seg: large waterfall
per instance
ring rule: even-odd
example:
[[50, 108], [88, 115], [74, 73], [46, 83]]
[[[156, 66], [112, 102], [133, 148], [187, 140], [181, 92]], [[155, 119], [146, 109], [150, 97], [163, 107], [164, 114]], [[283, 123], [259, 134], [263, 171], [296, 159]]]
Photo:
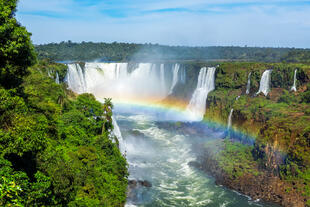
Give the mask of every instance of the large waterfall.
[[66, 82], [68, 83], [68, 87], [77, 93], [82, 93], [87, 92], [87, 85], [86, 83], [84, 71], [82, 69], [79, 64], [69, 64], [68, 67], [68, 71], [66, 77]]
[[258, 94], [262, 92], [266, 96], [267, 96], [270, 90], [270, 86], [271, 74], [272, 70], [267, 70], [263, 73], [260, 83], [259, 91], [256, 93]]
[[248, 76], [248, 79], [246, 89], [246, 94], [249, 94], [250, 93], [251, 79], [251, 71]]
[[187, 112], [191, 115], [190, 119], [193, 121], [201, 121], [203, 118], [206, 108], [206, 100], [209, 92], [210, 92], [215, 89], [215, 74], [216, 68], [214, 67], [202, 67], [200, 71], [196, 90], [194, 92], [189, 104], [187, 107]]
[[[88, 63], [84, 64], [69, 64], [66, 79], [69, 87], [76, 93], [92, 93], [100, 100], [105, 97], [111, 97], [114, 105], [112, 120], [114, 129], [109, 131], [111, 139], [118, 137], [120, 151], [127, 159], [130, 185], [125, 206], [195, 206], [199, 207], [206, 206], [262, 206], [259, 204], [227, 189], [216, 185], [214, 180], [189, 163], [195, 163], [199, 160], [196, 147], [205, 145], [206, 140], [219, 139], [223, 136], [222, 132], [215, 131], [203, 123], [181, 123], [180, 129], [176, 129], [176, 121], [188, 121], [188, 113], [183, 113], [178, 110], [169, 110], [163, 107], [153, 107], [152, 103], [169, 95], [169, 92], [177, 85], [186, 82], [186, 74], [184, 68], [176, 64], [141, 63], [137, 64], [127, 63]], [[215, 74], [216, 68], [212, 67], [208, 68], [200, 68], [197, 87], [187, 108], [188, 112], [198, 121], [202, 119], [205, 112], [207, 95], [215, 88]], [[232, 110], [227, 124], [231, 126]], [[143, 99], [141, 105], [138, 99]], [[149, 105], [147, 101], [153, 101]]]
[[[172, 91], [179, 80], [185, 81], [185, 72], [178, 76], [180, 65], [178, 64], [173, 64], [168, 66], [167, 71], [164, 64], [144, 63], [139, 63], [133, 70], [129, 70], [129, 63], [86, 63], [82, 68], [80, 64], [68, 64], [68, 70], [66, 80], [70, 89], [77, 93], [93, 93], [97, 98], [110, 97], [115, 101], [149, 101], [157, 101], [166, 97], [170, 91]], [[172, 80], [168, 79], [171, 75], [166, 77], [167, 73], [173, 74]]]
[[291, 89], [291, 91], [295, 91], [296, 93], [297, 89], [296, 87], [296, 83], [297, 77], [296, 79], [297, 73], [297, 69], [295, 69], [294, 76], [294, 80], [293, 85]]

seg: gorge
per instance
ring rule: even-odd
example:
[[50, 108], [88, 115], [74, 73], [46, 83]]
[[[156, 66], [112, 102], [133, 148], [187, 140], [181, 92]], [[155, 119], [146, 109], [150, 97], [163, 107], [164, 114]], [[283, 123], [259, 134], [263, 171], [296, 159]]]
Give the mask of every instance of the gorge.
[[[246, 3], [183, 2], [149, 1], [142, 2], [56, 1], [38, 1], [22, 2], [17, 6], [18, 0], [0, 0], [0, 206], [77, 206], [131, 207], [138, 206], [251, 207], [310, 207], [310, 49], [301, 49], [309, 45], [301, 33], [307, 32], [303, 19], [310, 7], [304, 2], [285, 3], [274, 1], [267, 4], [262, 2]], [[233, 46], [204, 46], [207, 44], [228, 45]], [[255, 19], [262, 20], [264, 24], [255, 24]], [[43, 27], [44, 35], [38, 35]], [[281, 48], [288, 45], [295, 48]], [[34, 35], [27, 31], [25, 24]], [[68, 37], [73, 40], [61, 41]], [[293, 15], [294, 19], [285, 20]], [[276, 36], [274, 31], [282, 33]], [[278, 48], [269, 47], [276, 44]]]
[[[65, 80], [68, 84], [69, 88], [78, 93], [93, 93], [99, 101], [106, 97], [111, 97], [115, 106], [113, 122], [115, 134], [119, 140], [121, 150], [125, 155], [129, 164], [129, 180], [146, 180], [152, 184], [151, 188], [141, 186], [131, 189], [127, 199], [127, 206], [225, 206], [274, 206], [266, 203], [257, 202], [260, 199], [280, 204], [284, 206], [301, 206], [304, 201], [300, 194], [296, 200], [292, 199], [296, 194], [295, 190], [285, 194], [285, 189], [279, 190], [275, 189], [271, 181], [269, 190], [250, 189], [243, 186], [238, 187], [244, 176], [249, 176], [258, 173], [262, 175], [262, 179], [270, 172], [275, 173], [275, 180], [283, 162], [276, 162], [277, 150], [288, 153], [285, 148], [281, 149], [276, 145], [270, 146], [275, 154], [266, 151], [263, 145], [259, 147], [261, 132], [260, 128], [265, 126], [259, 121], [246, 120], [241, 109], [246, 98], [252, 101], [274, 99], [278, 99], [284, 92], [274, 95], [274, 83], [279, 77], [274, 75], [286, 75], [279, 66], [273, 66], [273, 70], [264, 67], [271, 67], [267, 63], [254, 70], [248, 71], [250, 67], [245, 70], [240, 69], [231, 77], [241, 77], [228, 91], [222, 89], [229, 85], [218, 85], [229, 83], [228, 74], [232, 71], [225, 68], [231, 64], [221, 64], [215, 67], [206, 63], [202, 68], [200, 64], [172, 63], [130, 63], [76, 63], [68, 64], [68, 70]], [[229, 182], [229, 176], [230, 169], [219, 172], [221, 165], [227, 159], [222, 143], [228, 146], [225, 140], [225, 128], [232, 131], [229, 135], [229, 140], [245, 145], [247, 156], [253, 156], [247, 168], [234, 169], [239, 175]], [[217, 182], [243, 193], [251, 196], [256, 202], [226, 189], [215, 185], [213, 180], [201, 171], [201, 168], [215, 177]], [[257, 152], [271, 160], [266, 164], [274, 167], [259, 170], [256, 164], [263, 157], [255, 157]], [[308, 68], [299, 74], [300, 80], [296, 80], [296, 69], [294, 76], [294, 82], [299, 81], [300, 85], [307, 83]], [[168, 99], [177, 100], [184, 104], [176, 105]], [[220, 151], [210, 154], [209, 146]], [[261, 91], [268, 99], [259, 96], [255, 98]], [[287, 91], [291, 80], [287, 80]], [[255, 137], [257, 141], [247, 141]], [[205, 169], [205, 165], [211, 165], [209, 169]], [[249, 123], [253, 123], [251, 127], [246, 128]], [[268, 186], [267, 181], [263, 181], [265, 186]], [[288, 188], [290, 184], [282, 184]], [[216, 165], [217, 171], [212, 168]]]

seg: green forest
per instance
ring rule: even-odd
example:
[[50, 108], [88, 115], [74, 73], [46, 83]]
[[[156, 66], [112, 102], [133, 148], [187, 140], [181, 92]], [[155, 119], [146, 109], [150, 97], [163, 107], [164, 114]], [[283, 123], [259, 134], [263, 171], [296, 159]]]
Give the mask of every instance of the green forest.
[[245, 61], [268, 62], [299, 62], [304, 63], [309, 62], [310, 50], [289, 48], [272, 48], [246, 47], [214, 47], [196, 47], [174, 46], [167, 46], [155, 44], [139, 44], [119, 43], [115, 42], [111, 43], [98, 43], [88, 42], [76, 43], [69, 41], [65, 42], [45, 44], [46, 45], [36, 45], [35, 48], [38, 54], [38, 59], [49, 59], [55, 61], [90, 61], [94, 60], [105, 61]]
[[83, 94], [78, 96], [67, 89], [65, 84], [55, 84], [54, 77], [57, 71], [63, 80], [67, 66], [46, 61], [39, 61], [34, 47], [31, 42], [30, 33], [14, 19], [17, 0], [0, 0], [0, 206], [123, 206], [126, 199], [127, 178], [128, 174], [126, 161], [119, 151], [117, 138], [111, 132], [113, 128], [111, 116], [113, 106], [110, 99], [106, 99], [104, 104], [99, 103], [92, 94]]

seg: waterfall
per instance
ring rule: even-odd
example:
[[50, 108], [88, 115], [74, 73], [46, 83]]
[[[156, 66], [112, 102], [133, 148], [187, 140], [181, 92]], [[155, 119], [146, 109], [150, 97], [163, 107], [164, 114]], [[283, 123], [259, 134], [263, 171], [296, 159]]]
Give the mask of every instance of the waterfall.
[[180, 66], [177, 62], [174, 66], [173, 73], [173, 77], [172, 84], [170, 89], [169, 94], [172, 94], [173, 90], [176, 85], [178, 81], [179, 76], [178, 75], [180, 67]]
[[234, 109], [232, 108], [231, 110], [228, 118], [227, 129], [228, 130], [231, 128], [232, 124], [232, 116]]
[[189, 104], [187, 107], [186, 111], [191, 115], [191, 120], [196, 121], [201, 121], [203, 118], [206, 108], [206, 100], [209, 92], [210, 92], [215, 89], [215, 74], [216, 68], [214, 67], [208, 67], [210, 68], [202, 67], [199, 73], [197, 87], [193, 94]]
[[48, 68], [47, 72], [49, 77], [53, 77], [52, 76], [51, 72]]
[[296, 79], [297, 73], [297, 69], [295, 69], [294, 76], [294, 80], [293, 85], [291, 89], [291, 91], [295, 91], [296, 93], [297, 89], [296, 87], [296, 83], [297, 77]]
[[59, 78], [58, 72], [56, 72], [56, 76], [55, 80], [56, 84], [59, 84], [60, 83]]
[[272, 70], [267, 70], [263, 73], [260, 83], [259, 91], [256, 93], [257, 95], [262, 92], [266, 96], [267, 96], [270, 90], [270, 86], [271, 74]]
[[117, 138], [119, 142], [119, 146], [122, 153], [126, 152], [125, 151], [125, 145], [120, 129], [116, 120], [114, 116], [112, 116], [112, 123], [114, 128], [113, 129], [113, 133]]
[[132, 77], [137, 79], [148, 78], [153, 74], [153, 70], [152, 69], [154, 64], [150, 63], [139, 63], [138, 68], [137, 68], [133, 71], [131, 75]]
[[251, 75], [251, 71], [248, 76], [248, 79], [246, 89], [246, 94], [249, 94], [250, 93], [251, 79], [250, 81]]
[[123, 78], [128, 76], [128, 63], [119, 63], [115, 64], [115, 74], [114, 79], [118, 79]]
[[87, 88], [85, 77], [85, 75], [82, 69], [79, 64], [68, 64], [68, 71], [66, 77], [66, 81], [68, 85], [69, 88], [78, 93], [82, 93], [86, 92]]
[[165, 75], [164, 65], [165, 64], [160, 64], [160, 79], [161, 89], [164, 94], [166, 91]]
[[183, 84], [185, 84], [186, 80], [186, 74], [185, 69], [186, 68], [182, 67], [180, 77], [180, 82]]
[[113, 101], [144, 101], [160, 101], [168, 95], [168, 91], [166, 81], [167, 80], [165, 72], [169, 72], [164, 70], [165, 66], [164, 64], [159, 65], [152, 63], [139, 63], [134, 71], [130, 72], [129, 69], [128, 63], [93, 63], [87, 62], [82, 70], [79, 64], [68, 64], [68, 71], [65, 79], [70, 89], [77, 93], [93, 93], [98, 99], [108, 97], [113, 98]]

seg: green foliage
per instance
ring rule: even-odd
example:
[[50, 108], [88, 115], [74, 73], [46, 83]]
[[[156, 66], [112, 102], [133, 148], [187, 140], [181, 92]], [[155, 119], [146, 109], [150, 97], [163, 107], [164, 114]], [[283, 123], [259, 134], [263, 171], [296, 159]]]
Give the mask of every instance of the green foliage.
[[52, 205], [54, 202], [54, 198], [52, 194], [51, 187], [51, 183], [50, 178], [46, 176], [41, 172], [38, 171], [35, 175], [35, 181], [30, 182], [29, 178], [24, 172], [20, 171], [15, 171], [12, 167], [11, 163], [4, 159], [0, 157], [0, 177], [2, 180], [2, 182], [0, 178], [0, 202], [1, 206], [41, 206]]
[[17, 0], [0, 0], [0, 206], [123, 206], [126, 198], [127, 178], [128, 174], [126, 160], [121, 154], [116, 143], [112, 143], [114, 136], [111, 132], [113, 128], [111, 117], [113, 104], [109, 98], [104, 105], [96, 101], [94, 95], [82, 94], [76, 98], [72, 92], [67, 90], [65, 83], [55, 84], [56, 73], [62, 83], [67, 70], [65, 65], [54, 63], [44, 60], [35, 65], [36, 59], [33, 46], [30, 39], [30, 34], [14, 18]]
[[[285, 180], [290, 187], [287, 192], [295, 190], [303, 196], [306, 200], [310, 200], [309, 179], [310, 157], [310, 130], [309, 126], [310, 120], [310, 95], [309, 91], [310, 85], [309, 81], [310, 73], [310, 65], [302, 64], [272, 63], [221, 63], [215, 78], [216, 90], [209, 93], [207, 101], [207, 108], [205, 116], [207, 119], [220, 121], [221, 123], [226, 124], [229, 111], [233, 107], [233, 125], [244, 133], [256, 136], [255, 147], [252, 151], [251, 147], [236, 143], [241, 141], [237, 137], [230, 136], [233, 143], [227, 141], [219, 147], [217, 147], [216, 159], [221, 168], [234, 179], [247, 173], [254, 175], [261, 173], [274, 173], [274, 175], [281, 175], [281, 179]], [[271, 76], [271, 90], [267, 97], [255, 94], [258, 89], [261, 76], [265, 69], [273, 69]], [[251, 71], [251, 89], [250, 94], [245, 94], [245, 89], [247, 82], [247, 75]], [[293, 84], [294, 72], [297, 68], [297, 92], [289, 91]], [[237, 95], [241, 98], [236, 99]]]
[[298, 49], [296, 50], [292, 50], [290, 51], [285, 55], [281, 58], [281, 61], [288, 62], [297, 62], [306, 63], [310, 63], [310, 51], [308, 50], [304, 50]]
[[258, 173], [257, 169], [255, 169], [255, 162], [251, 153], [253, 147], [248, 146], [238, 143], [234, 143], [228, 140], [227, 139], [224, 143], [224, 150], [220, 152], [219, 158], [218, 158], [221, 168], [223, 168], [225, 172], [234, 177], [238, 177], [244, 175], [245, 173], [254, 174], [256, 175], [260, 173]]
[[53, 65], [40, 67], [46, 63], [41, 63], [29, 69], [30, 73], [23, 81], [24, 92], [23, 96], [18, 96], [15, 90], [0, 89], [0, 140], [1, 159], [0, 176], [5, 183], [3, 191], [5, 196], [0, 200], [4, 205], [39, 206], [61, 205], [76, 206], [90, 205], [105, 206], [121, 206], [125, 203], [128, 173], [126, 160], [121, 154], [116, 143], [111, 143], [115, 138], [111, 132], [113, 128], [111, 115], [113, 106], [110, 98], [106, 99], [104, 104], [99, 103], [92, 94], [82, 94], [75, 98], [66, 88], [66, 84], [56, 84], [54, 80], [47, 75], [46, 68], [54, 69]]
[[21, 201], [21, 199], [20, 195], [22, 191], [20, 187], [17, 185], [16, 185], [14, 181], [10, 181], [6, 179], [8, 178], [2, 177], [0, 183], [0, 205], [3, 206], [23, 206], [20, 201]]
[[310, 103], [310, 90], [309, 90], [305, 92], [304, 92], [301, 97], [301, 101], [305, 103]]
[[257, 165], [253, 158], [252, 153], [253, 147], [245, 145], [235, 142], [225, 139], [227, 140], [220, 140], [214, 141], [210, 143], [209, 142], [204, 146], [214, 152], [211, 152], [215, 157], [217, 161], [220, 168], [224, 170], [224, 172], [232, 178], [237, 178], [246, 174], [253, 174], [256, 176], [260, 174], [257, 168]]
[[16, 9], [16, 4], [17, 0], [0, 0], [0, 65], [0, 85], [6, 88], [10, 88], [18, 86], [22, 82], [22, 77], [27, 74], [27, 67], [32, 65], [35, 63], [36, 59], [33, 46], [30, 39], [30, 35], [25, 28], [20, 25], [14, 17]]
[[283, 95], [280, 96], [278, 100], [278, 103], [283, 103], [290, 104], [296, 102], [296, 98], [293, 94], [288, 91], [285, 90]]
[[38, 114], [34, 114], [29, 112], [23, 99], [17, 96], [12, 95], [12, 91], [7, 91], [4, 89], [0, 89], [0, 100], [1, 106], [0, 110], [3, 111], [2, 115], [0, 119], [0, 144], [1, 154], [3, 155], [11, 153], [15, 153], [22, 156], [24, 152], [34, 151], [38, 151], [43, 149], [46, 141], [46, 137], [47, 121], [44, 115]]
[[276, 62], [280, 61], [281, 57], [285, 56], [292, 49], [284, 48], [272, 48], [238, 47], [195, 47], [173, 46], [166, 46], [155, 44], [137, 44], [119, 43], [115, 42], [111, 43], [96, 43], [90, 42], [74, 43], [69, 41], [67, 42], [62, 42], [58, 44], [54, 43], [36, 46], [39, 58], [44, 59], [48, 58], [54, 61], [86, 61], [100, 59], [107, 61], [159, 61], [184, 60], [188, 61], [215, 60], [228, 60], [251, 61]]

